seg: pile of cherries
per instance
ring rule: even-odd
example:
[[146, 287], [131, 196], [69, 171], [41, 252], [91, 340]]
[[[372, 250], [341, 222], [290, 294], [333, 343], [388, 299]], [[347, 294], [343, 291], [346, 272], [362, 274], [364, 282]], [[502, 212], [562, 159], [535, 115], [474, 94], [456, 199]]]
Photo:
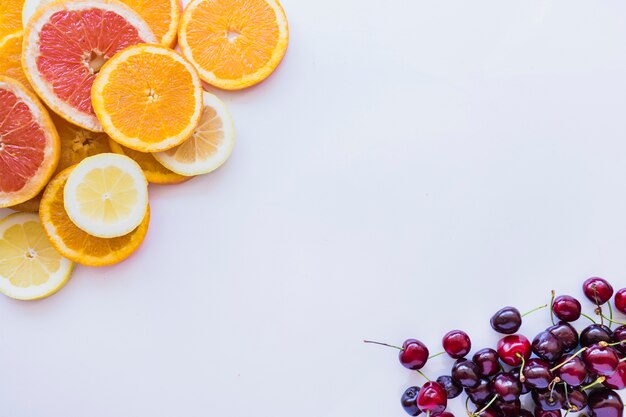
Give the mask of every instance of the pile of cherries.
[[[461, 330], [450, 331], [442, 338], [443, 352], [430, 356], [428, 348], [417, 339], [408, 339], [400, 347], [378, 342], [364, 341], [399, 349], [399, 361], [404, 367], [418, 372], [427, 379], [421, 370], [430, 358], [446, 353], [455, 360], [450, 375], [439, 376], [435, 381], [428, 380], [422, 387], [413, 386], [407, 389], [401, 397], [401, 405], [410, 416], [417, 416], [425, 412], [427, 417], [455, 417], [446, 410], [448, 399], [457, 398], [463, 391], [467, 394], [466, 406], [468, 417], [561, 417], [562, 413], [579, 412], [587, 409], [590, 417], [623, 417], [624, 406], [619, 394], [614, 391], [626, 388], [626, 324], [615, 319], [610, 301], [614, 294], [612, 286], [605, 279], [594, 277], [583, 282], [583, 293], [595, 306], [594, 314], [600, 323], [582, 312], [581, 303], [573, 297], [566, 295], [555, 296], [553, 291], [550, 308], [553, 325], [536, 335], [532, 341], [517, 332], [521, 328], [523, 315], [514, 307], [504, 307], [491, 317], [491, 328], [505, 336], [497, 342], [497, 349], [486, 348], [477, 350], [470, 359], [471, 338]], [[616, 309], [626, 316], [626, 287], [615, 293], [613, 302]], [[593, 323], [579, 333], [570, 323], [584, 317]], [[529, 393], [534, 403], [534, 413], [523, 407], [519, 398]], [[470, 411], [469, 402], [474, 404], [474, 411]]]

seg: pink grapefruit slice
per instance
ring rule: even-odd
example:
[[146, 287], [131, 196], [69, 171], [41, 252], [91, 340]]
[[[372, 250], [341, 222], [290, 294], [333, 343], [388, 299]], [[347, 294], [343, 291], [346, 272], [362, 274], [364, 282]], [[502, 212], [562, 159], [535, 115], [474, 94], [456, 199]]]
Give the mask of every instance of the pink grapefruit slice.
[[113, 55], [126, 47], [141, 43], [156, 43], [156, 38], [145, 21], [128, 6], [115, 0], [73, 0], [75, 1], [54, 2], [38, 10], [30, 19], [24, 33], [22, 63], [26, 75], [34, 89], [51, 109], [70, 122], [91, 131], [102, 132], [102, 127], [95, 115], [91, 101], [91, 87], [100, 69]]
[[49, 114], [34, 94], [23, 85], [14, 79], [0, 76], [0, 207], [7, 207], [22, 203], [34, 197], [43, 189], [56, 169], [60, 156], [60, 139]]

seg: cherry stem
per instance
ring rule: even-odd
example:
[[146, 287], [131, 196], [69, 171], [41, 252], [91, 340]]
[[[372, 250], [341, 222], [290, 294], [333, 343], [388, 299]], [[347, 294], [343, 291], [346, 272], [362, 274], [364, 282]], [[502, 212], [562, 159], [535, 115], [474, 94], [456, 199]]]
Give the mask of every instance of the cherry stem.
[[498, 395], [494, 395], [494, 397], [479, 411], [474, 413], [474, 416], [479, 416], [483, 413], [495, 402], [498, 397]]
[[598, 378], [593, 382], [588, 385], [582, 387], [581, 390], [586, 390], [596, 385], [601, 384], [606, 380], [606, 378], [605, 376], [601, 376]]
[[551, 292], [550, 312], [550, 316], [552, 324], [555, 325], [554, 314], [553, 309], [555, 297], [555, 292], [553, 289]]
[[603, 341], [598, 342], [598, 345], [602, 347], [612, 347], [622, 345], [626, 346], [626, 339], [625, 341], [621, 341], [615, 342], [610, 343]]
[[596, 310], [595, 310], [597, 315], [600, 315], [601, 319], [601, 325], [603, 325], [604, 324], [603, 319], [602, 309], [598, 300], [597, 293], [597, 289], [595, 284], [592, 284], [592, 288], [594, 293], [594, 300], [596, 304]]
[[400, 347], [393, 345], [388, 344], [380, 342], [373, 341], [367, 340], [362, 341], [367, 344], [374, 344], [382, 346], [384, 346], [397, 349], [401, 351], [404, 351], [404, 349]]
[[468, 417], [472, 417], [473, 415], [473, 414], [469, 409], [469, 399], [470, 401], [469, 395], [467, 398], [466, 396], [465, 406]]
[[568, 384], [565, 382], [563, 383], [565, 396], [566, 398], [566, 402], [568, 406], [568, 413], [572, 408], [572, 406], [569, 400], [568, 388]]
[[559, 364], [549, 370], [552, 372], [553, 372], [557, 370], [569, 362], [569, 361], [578, 356], [586, 350], [587, 350], [587, 347], [583, 347], [578, 351]]
[[609, 319], [608, 317], [609, 323], [609, 329], [611, 329], [611, 324], [614, 323], [613, 318], [613, 310], [611, 305], [611, 301], [609, 300], [607, 304], [608, 304], [609, 312]]
[[431, 379], [427, 376], [420, 370], [416, 370], [420, 375], [428, 381], [431, 381]]
[[612, 319], [612, 318], [605, 317], [604, 315], [600, 313], [601, 318], [607, 319], [606, 320], [610, 323], [612, 323], [620, 325], [626, 325], [626, 323], [617, 321]]
[[516, 356], [521, 359], [522, 363], [521, 362], [520, 372], [520, 376], [519, 378], [520, 382], [524, 383], [526, 379], [523, 373], [525, 364], [525, 359], [520, 353], [516, 353]]
[[620, 362], [626, 362], [626, 357], [625, 357], [619, 360], [621, 361], [618, 362], [622, 363]]
[[446, 353], [447, 352], [443, 351], [432, 355], [427, 358], [430, 359], [431, 359], [442, 355]]
[[597, 324], [597, 323], [593, 318], [588, 315], [584, 313], [581, 313], [581, 317], [582, 316], [588, 319], [595, 324]]
[[548, 304], [543, 304], [545, 305], [540, 306], [529, 311], [521, 315], [521, 317], [524, 317], [535, 312], [544, 308], [548, 307]]

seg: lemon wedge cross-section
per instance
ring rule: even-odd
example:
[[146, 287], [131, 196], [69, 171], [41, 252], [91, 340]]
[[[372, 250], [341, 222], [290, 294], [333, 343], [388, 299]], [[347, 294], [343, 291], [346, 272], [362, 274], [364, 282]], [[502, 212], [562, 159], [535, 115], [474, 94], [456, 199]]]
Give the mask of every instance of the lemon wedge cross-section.
[[148, 191], [146, 178], [139, 165], [129, 157], [110, 153], [104, 153], [84, 159], [74, 169], [69, 176], [64, 188], [64, 207], [71, 221], [78, 227], [90, 235], [102, 238], [111, 238], [123, 236], [134, 230], [142, 223], [148, 208]]
[[38, 216], [33, 213], [15, 213], [0, 220], [0, 292], [9, 297], [20, 300], [33, 300], [47, 297], [61, 289], [69, 279], [74, 266], [73, 262], [61, 256], [50, 243]]

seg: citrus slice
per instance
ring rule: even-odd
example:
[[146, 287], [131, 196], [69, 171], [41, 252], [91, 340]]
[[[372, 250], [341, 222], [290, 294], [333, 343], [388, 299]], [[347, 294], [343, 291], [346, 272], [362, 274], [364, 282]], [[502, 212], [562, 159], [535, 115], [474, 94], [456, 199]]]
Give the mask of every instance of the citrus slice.
[[30, 88], [30, 85], [23, 71], [21, 61], [23, 31], [19, 31], [7, 36], [0, 40], [0, 76], [5, 76], [10, 77], [19, 81], [26, 87]]
[[168, 169], [157, 161], [154, 156], [154, 154], [136, 151], [122, 146], [109, 138], [109, 145], [113, 152], [121, 155], [125, 155], [137, 162], [142, 169], [148, 181], [155, 184], [177, 184], [189, 180], [189, 177], [177, 174]]
[[47, 187], [41, 202], [40, 213], [41, 220], [50, 241], [59, 253], [77, 263], [89, 266], [105, 266], [118, 263], [128, 258], [142, 243], [147, 233], [150, 219], [149, 208], [139, 226], [129, 234], [120, 237], [105, 239], [92, 236], [80, 229], [70, 220], [64, 207], [64, 188], [70, 174], [74, 168], [70, 167], [53, 178]]
[[35, 213], [39, 211], [39, 209], [42, 193], [37, 195], [37, 196], [22, 203], [9, 207], [12, 210], [22, 212], [30, 212]]
[[47, 5], [57, 0], [25, 0], [22, 11], [22, 21], [23, 27], [26, 27], [30, 19], [38, 9], [42, 8]]
[[131, 47], [117, 54], [103, 66], [93, 85], [92, 94], [93, 107], [105, 131], [117, 142], [126, 147], [143, 152], [156, 152], [169, 149], [179, 144], [189, 137], [199, 122], [202, 111], [202, 91], [201, 82], [195, 69], [188, 61], [172, 50], [161, 46], [143, 44]]
[[235, 142], [235, 135], [233, 121], [225, 104], [214, 95], [204, 91], [203, 96], [203, 113], [200, 123], [190, 138], [176, 147], [166, 151], [155, 153], [153, 157], [167, 168], [181, 175], [191, 176], [209, 173], [220, 167], [230, 156]]
[[21, 17], [24, 0], [0, 0], [0, 39], [21, 29], [22, 29]]
[[179, 45], [184, 56], [198, 68], [201, 77], [205, 82], [220, 88], [232, 90], [245, 88], [261, 82], [271, 74], [281, 61], [287, 49], [289, 34], [287, 19], [283, 9], [277, 0], [192, 0], [183, 12], [178, 37]]
[[102, 238], [111, 238], [123, 236], [131, 232], [140, 225], [144, 218], [148, 207], [148, 196], [147, 181], [139, 165], [131, 159], [125, 156], [109, 153], [88, 157], [80, 162], [71, 173], [64, 188], [64, 206], [70, 219], [82, 230], [94, 236]]
[[115, 0], [75, 0], [63, 2], [54, 2], [36, 11], [26, 26], [24, 33], [22, 63], [26, 75], [36, 92], [53, 111], [72, 123], [91, 131], [102, 131], [102, 127], [94, 114], [91, 102], [91, 89], [94, 79], [104, 63], [117, 52], [128, 46], [144, 42], [156, 42], [155, 38], [146, 22], [128, 6]]
[[50, 243], [38, 216], [32, 213], [13, 213], [0, 221], [0, 292], [12, 298], [20, 300], [33, 300], [48, 297], [62, 288], [69, 279], [74, 266], [72, 262], [59, 254]]
[[54, 172], [59, 160], [59, 137], [51, 119], [46, 110], [33, 93], [28, 90], [20, 83], [10, 78], [0, 76], [0, 207], [8, 207], [22, 203], [36, 196], [48, 182]]

